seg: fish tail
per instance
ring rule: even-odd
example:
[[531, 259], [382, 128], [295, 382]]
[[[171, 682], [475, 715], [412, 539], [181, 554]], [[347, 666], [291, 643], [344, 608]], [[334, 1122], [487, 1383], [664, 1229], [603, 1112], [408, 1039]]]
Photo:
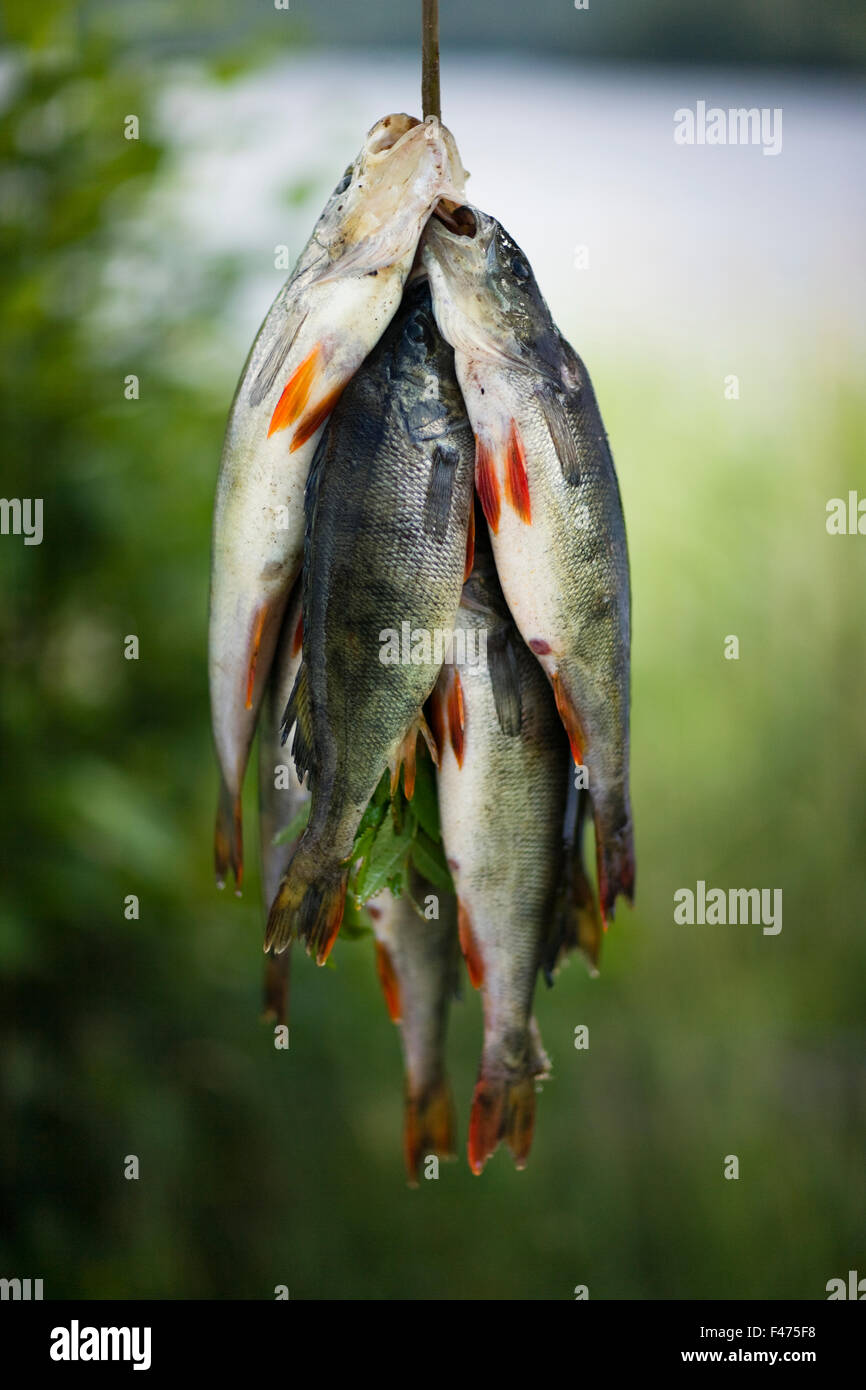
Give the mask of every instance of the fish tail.
[[597, 899], [592, 885], [581, 862], [575, 870], [573, 896], [574, 945], [582, 953], [589, 965], [591, 974], [597, 975], [603, 929], [603, 924]]
[[468, 1145], [469, 1165], [477, 1176], [502, 1140], [506, 1143], [519, 1170], [525, 1168], [532, 1142], [536, 1104], [536, 1080], [550, 1075], [550, 1065], [535, 1018], [529, 1017], [523, 1036], [512, 1034], [508, 1040], [507, 1053], [514, 1058], [516, 1045], [520, 1060], [506, 1068], [494, 1049], [485, 1049], [473, 1098]]
[[306, 843], [304, 833], [288, 865], [268, 917], [264, 946], [265, 950], [273, 949], [278, 955], [286, 950], [292, 939], [299, 937], [305, 942], [307, 953], [315, 956], [318, 965], [323, 965], [327, 959], [340, 928], [345, 902], [350, 865], [325, 863], [314, 844]]
[[475, 1088], [471, 1113], [468, 1146], [468, 1160], [473, 1173], [479, 1175], [502, 1139], [508, 1145], [518, 1170], [525, 1168], [532, 1142], [536, 1106], [535, 1083], [531, 1073], [515, 1078], [485, 1075], [484, 1067]]
[[630, 820], [623, 827], [610, 832], [602, 822], [601, 816], [596, 812], [595, 819], [597, 854], [597, 867], [600, 907], [604, 925], [613, 920], [616, 900], [619, 895], [624, 896], [631, 904], [634, 900], [635, 872], [635, 860], [633, 836]]
[[552, 930], [544, 953], [543, 966], [548, 983], [552, 983], [552, 976], [568, 954], [576, 950], [581, 952], [587, 962], [591, 975], [597, 976], [603, 930], [603, 923], [594, 889], [579, 854], [567, 847], [566, 856], [554, 910]]
[[[599, 796], [594, 786], [590, 784], [589, 793], [593, 806], [596, 836], [597, 868], [600, 907], [604, 926], [613, 919], [616, 899], [621, 895], [633, 904], [635, 879], [635, 859], [631, 818], [628, 812], [627, 798]], [[559, 671], [554, 671], [550, 677], [558, 713], [566, 731], [575, 765], [584, 764], [587, 749], [587, 734], [579, 712], [565, 680]]]
[[263, 1020], [283, 1025], [287, 1022], [291, 955], [288, 950], [279, 955], [269, 952], [266, 961], [263, 986]]
[[242, 821], [241, 796], [232, 792], [223, 777], [220, 784], [214, 839], [214, 861], [217, 886], [223, 888], [230, 868], [233, 874], [237, 892], [240, 892], [243, 874]]
[[407, 1090], [405, 1112], [404, 1149], [406, 1166], [410, 1185], [416, 1187], [423, 1159], [433, 1155], [444, 1158], [453, 1157], [455, 1148], [455, 1125], [453, 1097], [447, 1079], [441, 1078], [417, 1094]]

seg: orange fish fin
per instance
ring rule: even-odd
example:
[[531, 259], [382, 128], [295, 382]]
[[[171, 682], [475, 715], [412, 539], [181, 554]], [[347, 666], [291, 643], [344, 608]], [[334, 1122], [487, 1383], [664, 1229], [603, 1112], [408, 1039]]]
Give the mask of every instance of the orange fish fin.
[[475, 510], [473, 505], [470, 509], [469, 521], [467, 533], [466, 555], [464, 573], [464, 584], [468, 579], [473, 571], [475, 552]]
[[326, 396], [301, 419], [293, 436], [290, 448], [291, 454], [308, 442], [333, 411], [345, 387], [341, 385]]
[[283, 1025], [287, 1022], [291, 952], [287, 951], [280, 955], [268, 954], [265, 969], [263, 995], [263, 1020]]
[[289, 863], [270, 911], [265, 934], [264, 949], [280, 954], [287, 949], [292, 939], [299, 937], [304, 940], [308, 955], [315, 955], [317, 965], [324, 965], [339, 932], [342, 921], [350, 866], [323, 864], [318, 850], [308, 848], [303, 835]]
[[509, 1086], [507, 1092], [504, 1137], [518, 1170], [522, 1170], [526, 1165], [532, 1142], [536, 1109], [535, 1083], [532, 1077], [527, 1077]]
[[446, 1080], [442, 1079], [429, 1086], [422, 1092], [414, 1094], [407, 1088], [405, 1111], [404, 1147], [406, 1167], [410, 1185], [417, 1186], [422, 1161], [430, 1154], [445, 1158], [454, 1157], [455, 1135], [454, 1106], [450, 1088]]
[[303, 643], [303, 613], [300, 614], [292, 641], [291, 654], [293, 658], [300, 653]]
[[443, 698], [438, 682], [429, 699], [427, 709], [430, 729], [437, 748], [437, 762], [441, 758], [444, 748], [446, 721]]
[[234, 796], [223, 779], [219, 791], [214, 844], [215, 873], [218, 887], [224, 887], [229, 867], [234, 875], [236, 892], [240, 893], [243, 876], [242, 809], [240, 794]]
[[274, 410], [268, 430], [268, 437], [294, 423], [305, 407], [310, 396], [317, 369], [317, 364], [322, 348], [318, 343], [293, 373], [286, 385]]
[[506, 1097], [505, 1083], [490, 1081], [482, 1078], [476, 1083], [471, 1110], [467, 1150], [470, 1168], [475, 1175], [480, 1175], [488, 1159], [495, 1151], [502, 1135]]
[[462, 901], [458, 898], [458, 928], [460, 945], [466, 964], [472, 986], [476, 989], [481, 988], [484, 980], [484, 968], [483, 959], [473, 932], [470, 914]]
[[531, 525], [531, 506], [524, 444], [516, 422], [512, 419], [506, 453], [505, 484], [505, 499], [524, 523]]
[[257, 664], [261, 643], [269, 608], [269, 604], [263, 604], [256, 612], [253, 619], [252, 632], [249, 650], [245, 696], [245, 706], [247, 710], [252, 709]]
[[486, 519], [490, 528], [495, 534], [498, 530], [501, 506], [500, 489], [498, 478], [495, 469], [492, 450], [482, 438], [476, 437], [475, 481], [477, 493]]
[[583, 756], [585, 748], [585, 734], [577, 711], [565, 688], [564, 683], [559, 673], [555, 671], [551, 677], [557, 711], [567, 733], [572, 754], [575, 764], [579, 766], [583, 764]]
[[387, 1009], [392, 1022], [399, 1023], [402, 1017], [399, 981], [388, 948], [378, 941], [375, 944], [376, 966], [378, 979], [384, 996]]
[[525, 1168], [532, 1142], [536, 1107], [535, 1084], [531, 1076], [526, 1076], [514, 1081], [486, 1076], [482, 1073], [474, 1092], [469, 1131], [468, 1150], [469, 1164], [474, 1174], [479, 1175], [503, 1138], [511, 1151], [516, 1166], [519, 1170]]
[[401, 766], [403, 770], [404, 791], [407, 800], [413, 800], [416, 774], [417, 740], [420, 733], [424, 740], [434, 764], [438, 765], [438, 751], [436, 742], [424, 716], [420, 711], [389, 761], [391, 775], [390, 786], [391, 797], [395, 795], [398, 788]]
[[453, 669], [449, 672], [447, 694], [447, 718], [450, 741], [458, 766], [462, 767], [465, 754], [465, 700], [459, 671]]

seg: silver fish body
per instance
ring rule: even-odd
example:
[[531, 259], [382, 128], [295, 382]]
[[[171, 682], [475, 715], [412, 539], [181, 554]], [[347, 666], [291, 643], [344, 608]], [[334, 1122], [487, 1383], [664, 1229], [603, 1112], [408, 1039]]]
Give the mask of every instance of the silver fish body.
[[524, 255], [496, 221], [471, 208], [472, 236], [449, 230], [434, 219], [425, 233], [423, 254], [439, 328], [454, 347], [458, 377], [477, 441], [476, 484], [488, 523], [500, 581], [515, 623], [549, 678], [576, 763], [585, 766], [596, 829], [599, 886], [603, 914], [611, 916], [617, 895], [633, 896], [635, 869], [629, 788], [630, 588], [625, 528], [617, 477], [587, 368], [557, 330]]
[[[429, 1155], [452, 1156], [454, 1151], [454, 1107], [445, 1067], [445, 1044], [449, 1006], [456, 990], [458, 958], [456, 908], [453, 895], [437, 892], [418, 875], [411, 876], [408, 890], [396, 899], [387, 890], [365, 905], [375, 928], [377, 972], [391, 1019], [400, 1026], [405, 1068], [405, 1113], [404, 1152], [409, 1182], [416, 1185], [422, 1160]], [[425, 916], [425, 909], [435, 910], [438, 916]]]

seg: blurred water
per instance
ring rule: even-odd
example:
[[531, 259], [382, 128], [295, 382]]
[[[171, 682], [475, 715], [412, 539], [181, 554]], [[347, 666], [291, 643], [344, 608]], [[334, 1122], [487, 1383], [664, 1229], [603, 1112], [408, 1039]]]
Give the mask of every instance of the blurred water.
[[[448, 60], [443, 70], [444, 116], [457, 136], [470, 179], [469, 198], [499, 217], [527, 252], [558, 320], [584, 354], [597, 346], [635, 352], [710, 355], [725, 351], [757, 356], [769, 366], [788, 355], [792, 339], [822, 343], [833, 354], [863, 354], [866, 295], [862, 248], [866, 239], [866, 187], [862, 173], [866, 134], [866, 104], [858, 84], [768, 73], [581, 67], [571, 62], [525, 61], [476, 54]], [[285, 273], [273, 269], [274, 246], [284, 242], [297, 255], [327, 194], [359, 146], [363, 131], [388, 110], [418, 111], [418, 76], [415, 56], [326, 53], [293, 57], [230, 87], [206, 84], [193, 70], [171, 87], [163, 117], [177, 156], [176, 180], [164, 215], [176, 218], [204, 252], [240, 251], [249, 258], [249, 278], [241, 302], [242, 338], [250, 336]], [[704, 99], [709, 106], [783, 108], [783, 147], [778, 157], [765, 156], [759, 146], [677, 146], [673, 139], [673, 111]], [[587, 247], [589, 268], [575, 269], [575, 247]], [[300, 184], [298, 200], [288, 206], [285, 190]]]

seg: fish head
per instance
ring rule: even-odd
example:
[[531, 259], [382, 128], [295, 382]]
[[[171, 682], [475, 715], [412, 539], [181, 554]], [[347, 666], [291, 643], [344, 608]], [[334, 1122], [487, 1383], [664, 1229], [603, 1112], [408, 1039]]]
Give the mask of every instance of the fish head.
[[558, 382], [561, 374], [562, 344], [527, 257], [498, 221], [473, 207], [464, 206], [451, 211], [441, 207], [428, 224], [422, 245], [422, 261], [429, 277], [437, 321], [442, 332], [455, 349], [471, 357], [485, 356], [543, 373]]
[[422, 122], [401, 112], [384, 117], [371, 129], [357, 158], [346, 170], [333, 195], [330, 217], [333, 227], [332, 263], [322, 279], [350, 273], [364, 275], [386, 269], [413, 254], [424, 224], [439, 199], [462, 199], [465, 175], [453, 137], [435, 116]]

